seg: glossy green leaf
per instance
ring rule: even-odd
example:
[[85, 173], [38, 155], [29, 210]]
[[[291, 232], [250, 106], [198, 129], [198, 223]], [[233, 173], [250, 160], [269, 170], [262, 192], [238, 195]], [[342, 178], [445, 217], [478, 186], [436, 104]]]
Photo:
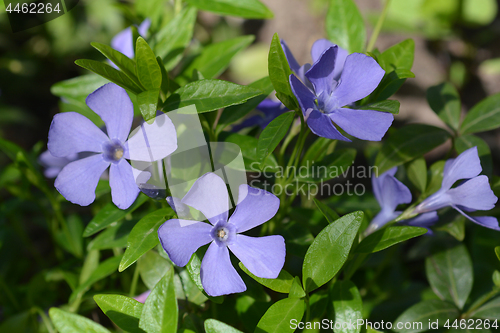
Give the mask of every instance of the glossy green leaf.
[[375, 163], [380, 174], [394, 167], [422, 156], [426, 153], [444, 143], [450, 138], [450, 134], [446, 131], [440, 128], [428, 125], [418, 124], [411, 124], [398, 129], [390, 135], [383, 145], [377, 156]]
[[445, 161], [438, 161], [431, 165], [431, 166], [428, 171], [428, 178], [427, 187], [425, 193], [421, 196], [424, 198], [434, 193], [441, 188], [442, 184]]
[[185, 1], [201, 10], [206, 10], [221, 15], [235, 16], [253, 19], [266, 19], [273, 18], [273, 14], [263, 3], [258, 0], [212, 0], [209, 2], [202, 0], [187, 0]]
[[94, 300], [104, 313], [119, 327], [125, 331], [133, 333], [144, 333], [144, 331], [139, 328], [139, 321], [143, 308], [143, 304], [131, 298], [122, 295], [104, 294], [94, 295]]
[[352, 0], [330, 0], [330, 3], [326, 18], [325, 25], [327, 35], [329, 40], [352, 53], [357, 52], [364, 52], [366, 41], [366, 33], [363, 19], [354, 1]]
[[185, 106], [195, 104], [198, 113], [202, 113], [216, 110], [222, 108], [243, 103], [251, 98], [261, 94], [259, 90], [246, 86], [240, 85], [226, 81], [210, 79], [205, 79], [190, 83], [180, 88], [167, 99], [163, 105], [164, 112], [171, 111]]
[[361, 329], [362, 325], [350, 325], [351, 323], [355, 323], [362, 318], [362, 301], [358, 289], [355, 284], [350, 281], [344, 281], [338, 280], [330, 290], [330, 300], [333, 305], [334, 314], [330, 319], [334, 319], [335, 327], [340, 327], [340, 329], [335, 328], [333, 332], [340, 333], [359, 333]]
[[118, 51], [115, 50], [111, 47], [102, 43], [92, 42], [91, 45], [100, 52], [113, 63], [134, 82], [137, 86], [142, 87], [142, 86], [137, 76], [136, 62]]
[[152, 290], [155, 286], [161, 279], [169, 270], [173, 269], [173, 266], [170, 261], [162, 257], [158, 252], [154, 251], [147, 251], [138, 261], [138, 269], [142, 280], [148, 289]]
[[169, 93], [173, 93], [176, 90], [180, 88], [180, 87], [176, 82], [171, 79], [170, 78], [165, 68], [165, 66], [160, 56], [156, 57], [156, 58], [158, 65], [159, 65], [162, 77], [161, 86], [161, 90], [166, 97]]
[[162, 77], [161, 72], [154, 53], [145, 40], [141, 37], [139, 37], [136, 42], [136, 47], [135, 54], [137, 65], [137, 72], [138, 78], [142, 85], [147, 90], [159, 90], [161, 86]]
[[462, 215], [458, 213], [456, 213], [455, 218], [450, 222], [444, 225], [437, 227], [436, 230], [439, 230], [447, 232], [459, 241], [463, 241], [465, 237], [465, 224], [466, 218]]
[[354, 162], [357, 150], [350, 148], [338, 150], [319, 161], [311, 164], [305, 175], [302, 170], [298, 170], [295, 175], [297, 180], [301, 182], [316, 183], [322, 182], [342, 176], [344, 174], [348, 174], [351, 166]]
[[141, 93], [142, 88], [140, 87], [124, 73], [114, 68], [107, 64], [98, 61], [85, 59], [79, 59], [75, 61], [77, 65], [93, 72], [103, 77], [125, 89], [135, 94]]
[[[73, 104], [77, 104], [82, 106], [86, 106], [84, 102], [85, 98], [91, 93], [109, 81], [104, 78], [95, 74], [89, 74], [80, 76], [70, 79], [58, 82], [52, 86], [50, 90], [52, 94], [57, 95], [55, 96], [63, 97]], [[79, 101], [83, 99], [83, 102], [82, 102]], [[83, 103], [83, 105], [79, 104]]]
[[100, 210], [89, 223], [85, 229], [83, 233], [83, 237], [88, 237], [109, 226], [114, 222], [118, 222], [128, 214], [135, 210], [147, 201], [148, 197], [142, 194], [140, 194], [134, 203], [127, 210], [122, 210], [117, 207], [112, 203], [109, 203]]
[[356, 253], [374, 253], [385, 249], [389, 247], [415, 237], [421, 236], [427, 232], [427, 229], [419, 227], [405, 226], [389, 226], [371, 234], [361, 241], [361, 242], [355, 250]]
[[[459, 312], [454, 305], [444, 301], [438, 300], [426, 300], [412, 306], [399, 316], [393, 324], [393, 330], [397, 332], [406, 333], [415, 333], [429, 330], [429, 321], [432, 322], [439, 321], [439, 327], [443, 327], [443, 326], [449, 318], [451, 323], [459, 316]], [[404, 328], [406, 323], [413, 323], [406, 326], [412, 328]], [[398, 329], [398, 325], [403, 328]]]
[[157, 232], [159, 227], [176, 213], [170, 208], [164, 208], [155, 211], [147, 215], [137, 222], [137, 223], [131, 231], [127, 241], [127, 247], [120, 263], [119, 271], [121, 272], [127, 268], [140, 258], [145, 253], [151, 249], [159, 243], [158, 235]]
[[391, 113], [394, 114], [399, 114], [400, 104], [400, 102], [396, 100], [383, 100], [385, 101], [381, 101], [368, 104], [364, 105], [360, 107], [355, 107], [355, 109], [364, 110], [372, 110]]
[[500, 93], [489, 96], [474, 106], [467, 114], [461, 125], [460, 130], [462, 134], [476, 133], [491, 130], [500, 127]]
[[460, 97], [456, 89], [451, 83], [447, 82], [431, 87], [427, 90], [427, 100], [431, 108], [439, 117], [442, 120], [453, 130], [458, 130], [460, 125], [461, 102]]
[[425, 159], [422, 157], [414, 160], [410, 162], [406, 165], [406, 170], [408, 178], [417, 189], [422, 193], [425, 191], [427, 184], [427, 168]]
[[493, 164], [491, 152], [488, 144], [482, 139], [474, 135], [464, 135], [457, 138], [454, 143], [455, 149], [459, 155], [466, 150], [475, 146], [477, 147], [478, 153], [481, 163], [483, 169], [482, 173], [490, 177], [492, 173], [493, 169]]
[[483, 305], [476, 310], [470, 314], [470, 317], [494, 320], [500, 320], [500, 297], [497, 297]]
[[458, 308], [462, 309], [467, 299], [472, 288], [473, 280], [473, 271], [472, 262], [465, 246], [460, 245], [453, 248], [442, 251], [426, 258], [426, 274], [433, 291], [443, 300], [455, 303]]
[[157, 107], [159, 95], [159, 89], [157, 90], [150, 90], [144, 91], [137, 95], [137, 103], [139, 107], [141, 113], [145, 121], [151, 120], [155, 118], [158, 108]]
[[306, 253], [303, 265], [303, 283], [306, 291], [309, 292], [318, 288], [332, 279], [340, 270], [347, 259], [354, 240], [363, 219], [363, 212], [359, 211], [344, 216], [338, 219], [323, 229], [316, 237]]
[[499, 260], [500, 260], [500, 246], [496, 246], [494, 250], [496, 255]]
[[110, 333], [110, 331], [105, 328], [97, 323], [85, 317], [59, 309], [59, 308], [52, 307], [49, 311], [49, 315], [54, 325], [59, 332], [64, 333], [68, 332], [77, 333]]
[[396, 69], [402, 69], [411, 70], [413, 65], [415, 49], [415, 44], [413, 39], [407, 39], [394, 45], [387, 49], [378, 56], [377, 59], [381, 67], [388, 73]]
[[332, 223], [340, 217], [336, 212], [325, 204], [315, 198], [313, 198], [314, 203], [327, 220], [329, 224]]
[[289, 293], [293, 280], [293, 278], [288, 272], [283, 269], [280, 272], [277, 278], [273, 279], [261, 278], [254, 275], [240, 262], [239, 265], [242, 270], [256, 281], [268, 288], [277, 292], [284, 293]]
[[222, 322], [215, 319], [206, 319], [204, 323], [205, 332], [208, 333], [242, 333], [242, 332]]
[[384, 76], [378, 86], [373, 93], [369, 96], [368, 101], [374, 102], [383, 101], [390, 97], [398, 91], [407, 78], [414, 78], [415, 76], [411, 71], [406, 69], [399, 68], [395, 70], [384, 75]]
[[145, 302], [138, 326], [147, 332], [168, 333], [172, 332], [173, 333], [177, 332], [178, 307], [175, 293], [174, 280], [174, 274], [173, 270], [169, 270], [151, 292]]
[[300, 321], [305, 311], [305, 305], [304, 300], [297, 298], [286, 298], [288, 299], [283, 299], [273, 304], [260, 319], [254, 332], [257, 333], [280, 333], [293, 332], [294, 330], [290, 324], [292, 320]]
[[293, 121], [295, 116], [295, 112], [287, 112], [279, 116], [269, 123], [266, 127], [262, 132], [259, 137], [257, 148], [257, 158], [261, 163], [262, 166], [266, 159], [274, 150], [285, 136], [289, 129]]
[[269, 77], [276, 91], [276, 96], [282, 101], [285, 106], [291, 110], [294, 110], [298, 108], [298, 103], [291, 89], [289, 78], [292, 73], [283, 50], [280, 39], [277, 33], [275, 33], [271, 43], [268, 58], [268, 69]]
[[127, 238], [131, 230], [135, 224], [137, 220], [129, 220], [131, 221], [126, 221], [114, 223], [111, 226], [91, 240], [88, 244], [87, 251], [108, 249], [117, 248], [125, 248], [127, 244]]
[[300, 279], [297, 275], [292, 281], [292, 283], [291, 287], [289, 291], [289, 298], [302, 298], [306, 296], [304, 289], [303, 289], [301, 284]]
[[194, 7], [186, 7], [167, 24], [159, 30], [155, 37], [156, 44], [155, 42], [153, 49], [156, 55], [160, 56], [163, 60], [166, 70], [170, 70], [174, 68], [181, 59], [184, 51], [191, 41], [193, 34], [194, 25], [196, 21], [197, 11]]
[[80, 284], [76, 290], [72, 292], [70, 299], [70, 303], [74, 301], [80, 293], [84, 293], [95, 283], [107, 277], [117, 271], [121, 259], [121, 256], [116, 256], [108, 259], [99, 264], [96, 268], [84, 282]]
[[205, 78], [214, 78], [220, 75], [228, 66], [234, 56], [249, 46], [255, 38], [253, 35], [247, 35], [211, 44], [204, 48], [200, 54], [183, 72], [187, 75], [191, 74], [195, 68], [202, 73]]

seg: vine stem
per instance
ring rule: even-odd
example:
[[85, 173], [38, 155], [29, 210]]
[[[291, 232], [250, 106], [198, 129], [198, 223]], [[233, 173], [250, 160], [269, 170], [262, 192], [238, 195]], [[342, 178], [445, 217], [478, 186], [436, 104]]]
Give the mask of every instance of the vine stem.
[[134, 297], [135, 293], [136, 293], [136, 289], [138, 281], [139, 273], [138, 265], [136, 262], [134, 272], [131, 284], [130, 293], [129, 292], [130, 297]]
[[391, 0], [385, 0], [384, 7], [382, 12], [377, 22], [373, 32], [371, 36], [366, 50], [367, 52], [371, 52], [377, 40], [387, 13]]

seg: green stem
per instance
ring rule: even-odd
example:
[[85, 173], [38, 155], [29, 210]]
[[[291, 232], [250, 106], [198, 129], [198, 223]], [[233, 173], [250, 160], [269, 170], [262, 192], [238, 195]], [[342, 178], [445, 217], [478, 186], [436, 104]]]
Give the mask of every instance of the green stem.
[[176, 15], [179, 14], [182, 9], [182, 0], [175, 0], [174, 7], [175, 13]]
[[50, 320], [43, 310], [41, 308], [37, 307], [35, 307], [34, 310], [38, 313], [42, 320], [49, 333], [54, 333], [56, 332]]
[[371, 52], [377, 40], [387, 13], [389, 6], [391, 0], [385, 0], [385, 2], [383, 10], [377, 22], [373, 32], [371, 36], [366, 50], [367, 52]]
[[310, 321], [310, 307], [309, 294], [306, 293], [305, 301], [306, 303], [306, 317], [305, 321], [308, 322]]
[[472, 315], [475, 311], [487, 302], [492, 298], [497, 295], [500, 291], [499, 289], [494, 289], [489, 293], [482, 297], [472, 305], [470, 309], [460, 317], [465, 318], [467, 318]]
[[131, 296], [129, 297], [134, 297], [136, 292], [137, 285], [139, 276], [139, 272], [138, 265], [136, 262], [135, 267], [132, 281], [129, 295]]

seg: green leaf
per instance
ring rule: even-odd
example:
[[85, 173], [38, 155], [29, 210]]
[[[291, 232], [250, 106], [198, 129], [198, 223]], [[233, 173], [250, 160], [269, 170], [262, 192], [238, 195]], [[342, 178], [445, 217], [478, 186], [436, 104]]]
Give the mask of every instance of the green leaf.
[[322, 182], [339, 177], [344, 173], [349, 172], [349, 168], [354, 162], [357, 151], [351, 148], [347, 148], [336, 151], [322, 159], [322, 160], [310, 165], [310, 167], [305, 175], [299, 170], [295, 175], [297, 180], [301, 182], [316, 183]]
[[235, 16], [252, 19], [266, 19], [273, 18], [273, 14], [263, 3], [258, 0], [212, 0], [209, 2], [202, 0], [187, 0], [185, 1], [201, 10], [206, 10], [221, 15]]
[[154, 251], [147, 251], [138, 261], [138, 269], [142, 280], [148, 289], [152, 290], [155, 286], [167, 272], [169, 270], [173, 269], [173, 266], [170, 261], [162, 257], [158, 252]]
[[427, 100], [431, 108], [439, 117], [444, 122], [452, 129], [456, 131], [459, 129], [460, 123], [461, 104], [460, 97], [456, 89], [451, 83], [446, 82], [444, 83], [430, 87], [427, 91]]
[[342, 281], [338, 280], [330, 290], [330, 299], [333, 304], [334, 315], [330, 318], [335, 320], [335, 327], [339, 326], [340, 329], [334, 328], [335, 333], [359, 333], [362, 327], [358, 325], [351, 326], [350, 324], [355, 323], [360, 319], [362, 319], [362, 301], [358, 289], [355, 284], [350, 281]]
[[361, 242], [355, 250], [356, 253], [374, 253], [385, 249], [389, 247], [415, 237], [421, 236], [427, 232], [427, 229], [419, 227], [405, 226], [389, 226], [371, 234], [361, 241]]
[[422, 198], [424, 198], [434, 193], [441, 188], [442, 184], [445, 161], [438, 161], [431, 165], [431, 166], [428, 171], [428, 178], [427, 187], [425, 192], [422, 196]]
[[495, 320], [500, 320], [500, 297], [496, 297], [496, 298], [485, 304], [473, 312], [471, 313], [469, 317], [486, 319]]
[[283, 269], [280, 272], [277, 278], [273, 279], [261, 278], [253, 275], [240, 261], [239, 266], [242, 270], [256, 281], [268, 288], [277, 292], [284, 293], [289, 293], [293, 280], [293, 278], [288, 272]]
[[467, 114], [460, 128], [460, 132], [463, 134], [482, 132], [494, 129], [500, 127], [500, 93], [489, 96], [474, 106]]
[[464, 135], [457, 138], [454, 143], [455, 149], [459, 155], [466, 150], [475, 146], [477, 147], [478, 153], [481, 163], [483, 169], [482, 173], [490, 177], [492, 173], [493, 167], [493, 163], [490, 149], [488, 144], [482, 139], [474, 135]]
[[136, 49], [135, 54], [137, 65], [137, 72], [138, 78], [142, 85], [148, 90], [159, 90], [161, 86], [162, 77], [160, 69], [154, 53], [145, 40], [141, 37], [139, 37], [136, 42]]
[[165, 112], [177, 109], [185, 106], [195, 104], [198, 113], [202, 113], [216, 110], [222, 108], [243, 103], [251, 98], [261, 94], [259, 90], [246, 86], [240, 85], [226, 81], [210, 79], [205, 79], [189, 83], [177, 90], [163, 103], [163, 108]]
[[200, 272], [201, 268], [201, 260], [196, 252], [195, 252], [186, 266], [186, 268], [192, 280], [198, 288], [201, 292], [202, 291], [205, 296], [214, 302], [220, 304], [223, 302], [223, 296], [219, 296], [215, 297], [210, 296], [205, 292], [201, 282]]
[[87, 251], [109, 249], [123, 247], [123, 248], [127, 246], [127, 238], [131, 230], [137, 221], [131, 220], [129, 221], [117, 222], [116, 224], [112, 224], [109, 228], [102, 232], [88, 243]]
[[142, 88], [140, 87], [123, 72], [119, 71], [107, 64], [98, 61], [85, 59], [79, 59], [75, 61], [77, 65], [93, 72], [103, 77], [125, 89], [135, 94], [141, 93]]
[[147, 332], [167, 333], [171, 332], [173, 333], [177, 332], [178, 307], [175, 293], [174, 280], [174, 274], [173, 270], [169, 270], [151, 292], [145, 302], [138, 326]]
[[391, 113], [394, 114], [399, 114], [400, 104], [400, 102], [395, 100], [383, 100], [385, 101], [381, 101], [367, 104], [359, 107], [357, 106], [354, 108], [361, 110], [372, 110]]
[[[257, 157], [257, 151], [258, 139], [254, 137], [240, 134], [236, 133], [232, 133], [227, 136], [223, 135], [219, 136], [220, 141], [228, 142], [236, 144], [241, 150], [245, 163], [245, 167], [247, 171], [259, 171], [260, 163]], [[268, 172], [277, 169], [277, 161], [272, 153], [265, 161], [263, 169]], [[222, 133], [226, 135], [226, 132]]]
[[159, 30], [155, 37], [156, 42], [153, 48], [155, 54], [161, 57], [165, 66], [166, 70], [170, 70], [174, 68], [181, 59], [185, 48], [187, 47], [191, 40], [193, 35], [194, 25], [196, 21], [197, 13], [196, 8], [190, 7], [186, 7], [167, 24]]
[[[51, 93], [57, 96], [65, 98], [69, 103], [78, 105], [83, 108], [88, 108], [85, 103], [85, 100], [88, 95], [109, 81], [104, 78], [95, 74], [89, 74], [58, 82], [50, 88]], [[93, 117], [98, 117], [95, 113]], [[93, 113], [90, 109], [89, 112]]]
[[313, 198], [313, 200], [317, 207], [327, 220], [329, 224], [334, 222], [335, 220], [339, 219], [339, 215], [332, 209], [325, 204], [315, 198]]
[[248, 100], [248, 101], [244, 103], [239, 105], [231, 106], [225, 108], [219, 120], [218, 125], [217, 132], [221, 131], [228, 125], [233, 123], [247, 115], [251, 111], [255, 109], [274, 89], [269, 77], [265, 77], [247, 85], [250, 87], [260, 90], [261, 94]]
[[380, 54], [377, 59], [381, 67], [388, 73], [392, 72], [393, 70], [400, 69], [405, 69], [409, 71], [412, 69], [414, 59], [415, 45], [413, 39], [407, 39], [392, 46]]
[[317, 236], [307, 251], [303, 265], [303, 282], [306, 292], [309, 292], [320, 287], [332, 279], [340, 270], [347, 259], [354, 240], [363, 219], [363, 212], [359, 211], [343, 216], [323, 229]]
[[299, 298], [285, 298], [273, 304], [260, 319], [254, 332], [257, 333], [277, 333], [294, 332], [290, 324], [295, 319], [298, 323], [302, 318], [305, 308], [305, 304], [303, 300]]
[[246, 35], [248, 36], [243, 36], [208, 45], [183, 72], [187, 75], [189, 75], [196, 69], [201, 72], [204, 77], [209, 79], [214, 78], [222, 74], [229, 64], [234, 56], [247, 47], [254, 41], [255, 37], [252, 35]]
[[82, 316], [72, 313], [64, 311], [58, 308], [52, 307], [49, 311], [49, 315], [54, 325], [59, 332], [64, 333], [68, 332], [77, 333], [111, 333], [107, 329], [91, 320]]
[[374, 102], [386, 100], [388, 98], [398, 91], [407, 78], [414, 78], [415, 76], [410, 70], [404, 69], [399, 68], [385, 75], [373, 93], [369, 96], [369, 100]]
[[137, 95], [137, 103], [143, 117], [145, 121], [149, 121], [155, 118], [156, 114], [158, 108], [157, 107], [159, 95], [159, 89], [155, 90], [150, 90], [144, 91]]
[[215, 319], [208, 319], [204, 321], [204, 326], [206, 333], [242, 333], [242, 332], [222, 322]]
[[338, 140], [333, 140], [326, 138], [318, 137], [305, 153], [300, 162], [300, 166], [305, 166], [312, 165], [313, 162], [316, 163], [321, 161], [328, 155], [334, 152]]
[[465, 222], [466, 218], [462, 215], [460, 214], [456, 214], [454, 219], [450, 222], [435, 229], [447, 232], [459, 241], [463, 241], [465, 237]]
[[500, 260], [500, 246], [496, 246], [494, 250], [496, 255], [499, 260]]
[[287, 133], [293, 121], [295, 116], [295, 112], [285, 112], [270, 122], [262, 132], [259, 137], [257, 148], [257, 158], [261, 163], [262, 166], [266, 159], [274, 150]]
[[[439, 300], [426, 300], [412, 306], [397, 318], [393, 325], [393, 330], [397, 332], [408, 333], [415, 333], [429, 330], [429, 322], [439, 321], [439, 327], [443, 327], [443, 326], [449, 318], [451, 322], [459, 316], [459, 311], [450, 303]], [[405, 323], [412, 323], [411, 328], [405, 328]], [[398, 325], [403, 328], [401, 329], [397, 329]]]
[[137, 86], [142, 87], [140, 82], [137, 76], [136, 66], [136, 62], [118, 51], [115, 50], [111, 47], [102, 43], [92, 42], [91, 45], [100, 52], [113, 63], [134, 82]]
[[427, 168], [425, 159], [422, 157], [414, 160], [410, 162], [406, 165], [406, 170], [408, 178], [417, 189], [422, 193], [425, 191], [427, 184]]
[[288, 109], [293, 110], [298, 109], [298, 103], [291, 89], [289, 78], [292, 73], [283, 50], [280, 39], [277, 33], [275, 33], [271, 43], [268, 58], [268, 67], [269, 77], [276, 91], [276, 95]]
[[117, 271], [121, 259], [121, 255], [119, 256], [112, 257], [106, 260], [99, 264], [95, 270], [91, 273], [87, 280], [80, 284], [76, 290], [74, 290], [70, 297], [70, 304], [77, 298], [80, 293], [84, 293], [95, 283], [103, 279]]
[[440, 128], [428, 125], [418, 124], [411, 124], [398, 129], [390, 135], [383, 145], [377, 156], [375, 163], [380, 174], [394, 167], [422, 156], [426, 153], [444, 143], [450, 138], [450, 134], [446, 131]]
[[302, 298], [306, 296], [305, 292], [301, 285], [300, 278], [297, 276], [293, 279], [292, 284], [289, 293], [289, 298]]
[[169, 93], [173, 93], [176, 90], [180, 88], [180, 86], [174, 81], [169, 77], [162, 60], [161, 57], [156, 57], [157, 62], [160, 68], [161, 74], [162, 75], [161, 90], [166, 97]]
[[330, 0], [330, 3], [326, 18], [325, 25], [327, 35], [329, 40], [352, 53], [357, 52], [364, 52], [366, 41], [366, 33], [363, 19], [354, 1], [352, 0]]
[[127, 241], [127, 247], [120, 263], [119, 271], [121, 272], [127, 268], [140, 258], [145, 253], [151, 249], [159, 243], [158, 235], [157, 232], [159, 227], [171, 217], [175, 215], [175, 212], [170, 208], [162, 208], [147, 215], [137, 222], [137, 223], [131, 231]]
[[114, 222], [118, 222], [128, 214], [135, 210], [147, 201], [148, 197], [142, 194], [140, 194], [134, 203], [127, 210], [122, 210], [117, 207], [112, 203], [109, 203], [100, 210], [89, 223], [85, 229], [83, 233], [83, 237], [88, 237], [109, 226]]
[[426, 274], [433, 291], [443, 300], [455, 303], [459, 309], [462, 309], [471, 291], [473, 282], [473, 273], [472, 262], [465, 246], [461, 245], [442, 251], [426, 258]]
[[139, 328], [139, 321], [143, 308], [143, 304], [131, 298], [121, 295], [104, 294], [94, 295], [94, 300], [104, 313], [119, 327], [125, 331], [133, 333], [144, 333], [144, 331]]

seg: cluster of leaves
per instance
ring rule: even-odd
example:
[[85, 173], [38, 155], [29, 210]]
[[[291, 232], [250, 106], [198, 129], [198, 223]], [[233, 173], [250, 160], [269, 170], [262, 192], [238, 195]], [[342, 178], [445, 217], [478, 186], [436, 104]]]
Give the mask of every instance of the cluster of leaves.
[[[0, 148], [11, 162], [0, 174], [0, 186], [13, 196], [1, 205], [0, 218], [13, 221], [0, 229], [2, 312], [8, 318], [0, 326], [0, 332], [106, 332], [123, 330], [129, 332], [291, 332], [291, 321], [319, 322], [326, 317], [337, 325], [365, 318], [399, 322], [423, 322], [423, 329], [401, 330], [407, 332], [426, 331], [428, 319], [444, 325], [447, 319], [500, 319], [500, 274], [497, 270], [500, 252], [490, 232], [476, 231], [466, 240], [464, 218], [445, 210], [435, 236], [405, 242], [427, 233], [425, 228], [391, 225], [365, 237], [364, 232], [372, 215], [378, 208], [369, 195], [358, 197], [334, 197], [296, 200], [283, 194], [278, 215], [255, 233], [284, 235], [287, 247], [287, 263], [276, 280], [255, 277], [240, 262], [239, 267], [248, 289], [245, 293], [223, 297], [209, 297], [201, 285], [200, 268], [203, 249], [195, 253], [185, 268], [174, 267], [159, 244], [157, 233], [159, 226], [176, 214], [164, 201], [155, 201], [141, 194], [130, 208], [121, 211], [109, 201], [109, 187], [106, 180], [100, 180], [91, 213], [75, 209], [47, 184], [35, 160], [41, 149], [40, 144], [29, 152], [6, 140], [0, 138]], [[253, 42], [254, 36], [244, 36], [210, 44], [195, 52], [190, 49], [198, 10], [212, 11], [217, 14], [259, 19], [272, 18], [272, 12], [257, 0], [197, 0], [177, 1], [176, 13], [167, 23], [154, 25], [146, 40], [132, 27], [135, 58], [131, 59], [102, 43], [92, 43], [93, 47], [116, 65], [117, 69], [102, 61], [80, 59], [76, 64], [95, 73], [57, 83], [51, 91], [100, 126], [102, 122], [84, 103], [86, 96], [104, 83], [111, 81], [127, 90], [139, 114], [148, 122], [160, 110], [166, 112], [188, 105], [195, 105], [209, 140], [235, 143], [240, 146], [248, 173], [264, 169], [275, 183], [283, 186], [337, 181], [331, 173], [279, 174], [280, 167], [318, 165], [345, 170], [353, 164], [357, 154], [353, 146], [318, 137], [308, 138], [305, 124], [296, 127], [293, 119], [302, 114], [289, 83], [290, 70], [277, 33], [272, 39], [268, 57], [269, 75], [246, 86], [218, 79], [235, 55]], [[493, 95], [476, 105], [462, 121], [460, 98], [453, 85], [446, 83], [428, 89], [429, 105], [449, 128], [412, 124], [391, 131], [382, 145], [366, 144], [360, 149], [381, 173], [393, 167], [405, 165], [399, 171], [412, 186], [418, 202], [435, 192], [441, 184], [444, 159], [427, 168], [425, 154], [451, 140], [450, 156], [477, 145], [484, 173], [491, 176], [493, 168], [490, 148], [476, 133], [500, 128], [500, 95]], [[362, 17], [353, 0], [331, 0], [325, 24], [327, 36], [350, 52], [368, 52], [386, 72], [376, 91], [357, 103], [356, 107], [398, 114], [399, 102], [389, 99], [413, 73], [414, 43], [410, 38], [382, 51], [366, 49], [366, 31]], [[229, 126], [239, 121], [273, 92], [291, 110], [276, 118], [256, 137], [255, 129], [243, 134], [226, 131]], [[16, 286], [28, 270], [25, 263], [17, 266], [12, 242], [21, 239], [26, 255], [36, 260], [39, 271], [25, 284]], [[56, 249], [40, 251], [32, 240], [37, 233], [52, 239]], [[28, 234], [18, 216], [22, 210], [36, 221], [34, 231]], [[147, 289], [152, 291], [143, 305], [132, 298]], [[424, 260], [428, 283], [419, 273]], [[359, 333], [362, 327], [337, 331]], [[162, 1], [149, 1], [153, 7], [162, 5]]]

